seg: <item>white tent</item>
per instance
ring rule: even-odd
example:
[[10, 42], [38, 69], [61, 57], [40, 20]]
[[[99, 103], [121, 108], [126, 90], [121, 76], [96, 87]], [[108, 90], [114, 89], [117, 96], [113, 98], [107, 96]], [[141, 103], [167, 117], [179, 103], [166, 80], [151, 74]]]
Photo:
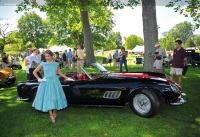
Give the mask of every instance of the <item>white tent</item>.
[[64, 52], [65, 50], [69, 51], [70, 48], [71, 50], [74, 49], [67, 46], [59, 46], [53, 45], [55, 46], [51, 46], [50, 49], [51, 51], [56, 52]]
[[138, 46], [138, 45], [133, 49], [128, 52], [144, 52], [144, 46]]

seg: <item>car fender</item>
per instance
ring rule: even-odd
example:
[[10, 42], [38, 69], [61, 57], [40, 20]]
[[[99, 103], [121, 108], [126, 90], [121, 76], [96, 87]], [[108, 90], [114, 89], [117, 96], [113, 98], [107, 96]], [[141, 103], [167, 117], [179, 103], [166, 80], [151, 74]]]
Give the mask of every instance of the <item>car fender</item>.
[[148, 89], [153, 92], [156, 93], [157, 97], [158, 96], [160, 103], [166, 103], [167, 101], [167, 100], [163, 92], [162, 93], [159, 89], [150, 87], [139, 87], [137, 88], [131, 89], [131, 90], [126, 99], [126, 102], [129, 102], [130, 98], [133, 94], [135, 94], [144, 89]]

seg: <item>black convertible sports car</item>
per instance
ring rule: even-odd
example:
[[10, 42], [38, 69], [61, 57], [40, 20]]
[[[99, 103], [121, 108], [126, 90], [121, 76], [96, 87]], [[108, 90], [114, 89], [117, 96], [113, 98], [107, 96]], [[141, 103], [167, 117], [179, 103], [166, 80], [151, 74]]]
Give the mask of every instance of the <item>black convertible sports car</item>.
[[[127, 103], [129, 103], [132, 110], [137, 114], [143, 117], [151, 117], [157, 114], [160, 104], [167, 103], [176, 105], [186, 102], [186, 99], [180, 102], [180, 97], [182, 93], [181, 86], [176, 83], [170, 79], [167, 75], [159, 73], [149, 72], [125, 73], [112, 73], [106, 70], [104, 67], [97, 63], [95, 63], [92, 65], [100, 71], [96, 74], [89, 74], [86, 70], [82, 68], [83, 74], [71, 73], [65, 74], [74, 80], [65, 82], [63, 78], [59, 78], [61, 82], [64, 91], [69, 105], [74, 105], [106, 107], [123, 107]], [[33, 101], [37, 92], [39, 84], [36, 79], [32, 81], [18, 83], [17, 91], [19, 96], [18, 99], [19, 100]]]

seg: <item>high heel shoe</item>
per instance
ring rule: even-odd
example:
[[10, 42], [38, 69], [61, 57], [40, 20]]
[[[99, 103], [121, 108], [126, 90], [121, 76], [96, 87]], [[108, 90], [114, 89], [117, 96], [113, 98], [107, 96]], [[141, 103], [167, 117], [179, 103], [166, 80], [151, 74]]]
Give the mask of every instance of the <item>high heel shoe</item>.
[[53, 124], [54, 123], [56, 122], [54, 116], [50, 116], [50, 118]]

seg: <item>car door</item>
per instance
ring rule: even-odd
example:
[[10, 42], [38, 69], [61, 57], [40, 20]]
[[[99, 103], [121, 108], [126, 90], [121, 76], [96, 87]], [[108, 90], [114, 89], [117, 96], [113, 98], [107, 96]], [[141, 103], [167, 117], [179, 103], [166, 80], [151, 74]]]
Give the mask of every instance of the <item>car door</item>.
[[96, 97], [99, 105], [103, 105], [110, 106], [114, 105], [115, 106], [123, 106], [125, 103], [125, 101], [130, 91], [129, 89], [125, 88], [126, 82], [127, 84], [126, 80], [113, 79], [108, 77], [106, 78], [102, 78], [96, 79]]
[[71, 83], [67, 86], [63, 87], [65, 91], [65, 93], [67, 97], [68, 102], [69, 104], [86, 105], [96, 105], [97, 103], [96, 96], [95, 81], [93, 80], [78, 80], [80, 81], [75, 81]]

